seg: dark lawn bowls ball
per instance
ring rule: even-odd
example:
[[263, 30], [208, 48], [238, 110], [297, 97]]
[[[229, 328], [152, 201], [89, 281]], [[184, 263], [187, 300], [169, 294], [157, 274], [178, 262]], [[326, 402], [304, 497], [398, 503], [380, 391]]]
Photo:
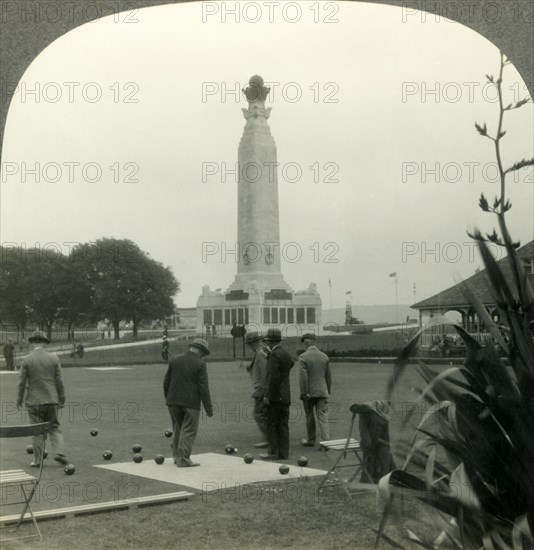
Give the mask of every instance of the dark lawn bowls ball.
[[165, 437], [170, 438], [172, 437], [173, 433], [171, 430], [166, 430], [165, 433]]
[[165, 458], [163, 455], [159, 454], [157, 455], [156, 455], [154, 459], [156, 463], [156, 464], [160, 465], [164, 463], [165, 459]]
[[139, 444], [134, 444], [132, 448], [132, 451], [135, 453], [140, 453], [142, 450], [142, 446]]
[[33, 446], [32, 445], [28, 445], [26, 448], [26, 452], [29, 454], [33, 454], [34, 452]]
[[97, 429], [94, 429], [90, 430], [90, 435], [94, 437], [96, 437], [98, 435], [98, 431]]
[[254, 456], [249, 453], [248, 453], [244, 455], [243, 459], [246, 464], [251, 464], [254, 460]]
[[110, 450], [106, 450], [103, 454], [103, 458], [106, 460], [111, 460], [111, 459], [113, 455], [111, 451]]
[[299, 457], [297, 462], [300, 467], [306, 467], [308, 463], [308, 458], [304, 456], [300, 456], [302, 457]]
[[283, 475], [284, 475], [288, 474], [290, 469], [288, 465], [281, 465], [279, 468], [279, 472]]
[[75, 473], [75, 469], [74, 465], [70, 464], [69, 464], [65, 466], [64, 471], [67, 475], [72, 475]]
[[228, 454], [233, 454], [237, 452], [237, 448], [230, 444], [227, 444], [225, 448], [225, 452]]
[[143, 456], [137, 453], [133, 455], [133, 461], [136, 463], [141, 463], [143, 460]]

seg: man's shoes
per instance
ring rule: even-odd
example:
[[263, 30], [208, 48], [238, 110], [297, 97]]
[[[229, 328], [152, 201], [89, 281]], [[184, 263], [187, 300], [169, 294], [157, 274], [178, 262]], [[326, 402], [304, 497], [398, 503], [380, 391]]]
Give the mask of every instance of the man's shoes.
[[255, 449], [256, 448], [267, 448], [269, 447], [269, 443], [267, 442], [261, 442], [254, 444]]
[[32, 467], [39, 467], [42, 465], [39, 463], [35, 462], [31, 462], [30, 465]]
[[302, 445], [305, 446], [309, 447], [313, 447], [315, 446], [315, 442], [311, 442], [306, 439], [302, 439], [301, 442]]
[[179, 467], [195, 467], [200, 466], [200, 463], [193, 462], [185, 463], [178, 463], [177, 461], [176, 466]]
[[269, 453], [263, 453], [259, 455], [259, 458], [263, 460], [278, 460], [279, 458], [279, 456], [277, 455], [273, 455]]
[[60, 464], [62, 465], [66, 465], [69, 463], [67, 459], [64, 455], [59, 454], [55, 456], [54, 460]]

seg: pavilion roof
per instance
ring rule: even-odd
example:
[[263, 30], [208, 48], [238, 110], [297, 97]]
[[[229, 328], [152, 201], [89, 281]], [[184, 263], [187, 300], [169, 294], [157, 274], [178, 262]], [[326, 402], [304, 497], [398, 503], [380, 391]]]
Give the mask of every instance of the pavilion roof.
[[[461, 288], [462, 284], [467, 284], [476, 297], [485, 305], [489, 306], [494, 305], [494, 301], [490, 286], [489, 280], [485, 269], [481, 269], [466, 280], [411, 306], [411, 308], [420, 310], [433, 309], [438, 309], [458, 307], [468, 307], [471, 305], [464, 295]], [[518, 249], [518, 255], [521, 260], [534, 260], [534, 239]], [[504, 276], [508, 281], [512, 282], [512, 273], [508, 258], [505, 256], [497, 262], [502, 271]], [[527, 276], [532, 284], [534, 284], [534, 275], [531, 271]]]

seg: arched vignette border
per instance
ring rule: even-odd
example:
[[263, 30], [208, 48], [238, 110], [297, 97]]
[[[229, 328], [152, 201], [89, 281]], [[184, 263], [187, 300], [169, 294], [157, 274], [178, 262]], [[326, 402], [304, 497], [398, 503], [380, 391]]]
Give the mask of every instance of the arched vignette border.
[[[169, 4], [188, 3], [201, 0], [51, 0], [49, 2], [72, 7], [63, 9], [58, 22], [42, 21], [22, 21], [20, 10], [12, 11], [15, 6], [25, 5], [39, 9], [40, 4], [47, 4], [47, 0], [0, 0], [0, 82], [1, 90], [0, 113], [0, 161], [2, 157], [5, 126], [7, 114], [13, 94], [7, 87], [19, 82], [24, 72], [39, 53], [60, 36], [89, 21], [83, 17], [84, 5], [98, 5], [98, 15], [94, 18], [134, 9]], [[505, 53], [517, 69], [528, 87], [531, 97], [534, 97], [534, 24], [531, 20], [534, 13], [534, 0], [366, 0], [370, 4], [385, 4], [408, 9], [414, 9], [440, 15], [446, 13], [448, 17], [474, 30], [488, 39]], [[490, 67], [480, 67], [480, 72], [490, 71]], [[500, 17], [488, 17], [499, 12]], [[361, 2], [365, 0], [349, 0], [355, 2]]]

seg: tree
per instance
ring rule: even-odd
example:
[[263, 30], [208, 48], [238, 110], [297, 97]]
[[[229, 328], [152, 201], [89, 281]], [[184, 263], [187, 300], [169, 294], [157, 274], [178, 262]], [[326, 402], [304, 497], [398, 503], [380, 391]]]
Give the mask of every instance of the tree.
[[114, 328], [114, 338], [119, 339], [119, 326], [121, 320], [133, 319], [134, 327], [133, 332], [136, 337], [139, 323], [143, 319], [162, 317], [171, 314], [173, 310], [173, 297], [179, 289], [179, 285], [170, 269], [153, 260], [134, 243], [126, 239], [104, 238], [90, 244], [80, 245], [73, 250], [74, 262], [82, 266], [80, 270], [85, 271], [93, 302], [92, 311], [95, 316], [109, 318]]
[[38, 260], [31, 268], [27, 276], [28, 291], [28, 305], [31, 311], [32, 320], [46, 329], [47, 337], [51, 340], [53, 324], [61, 318], [62, 300], [71, 285], [74, 281], [68, 281], [67, 285], [60, 283], [64, 268], [64, 263], [68, 261], [66, 257], [52, 250], [47, 250], [46, 253], [38, 250]]
[[29, 287], [28, 278], [29, 272], [26, 251], [19, 247], [0, 247], [0, 317], [2, 324], [7, 322], [15, 324], [18, 332], [22, 332], [22, 337], [24, 337], [24, 330], [29, 320]]
[[59, 268], [56, 272], [53, 284], [59, 288], [61, 293], [58, 297], [60, 310], [58, 316], [67, 323], [67, 334], [68, 340], [74, 339], [74, 331], [75, 323], [88, 314], [91, 309], [92, 300], [91, 289], [87, 275], [83, 268], [83, 263], [75, 262], [72, 256], [59, 264]]

